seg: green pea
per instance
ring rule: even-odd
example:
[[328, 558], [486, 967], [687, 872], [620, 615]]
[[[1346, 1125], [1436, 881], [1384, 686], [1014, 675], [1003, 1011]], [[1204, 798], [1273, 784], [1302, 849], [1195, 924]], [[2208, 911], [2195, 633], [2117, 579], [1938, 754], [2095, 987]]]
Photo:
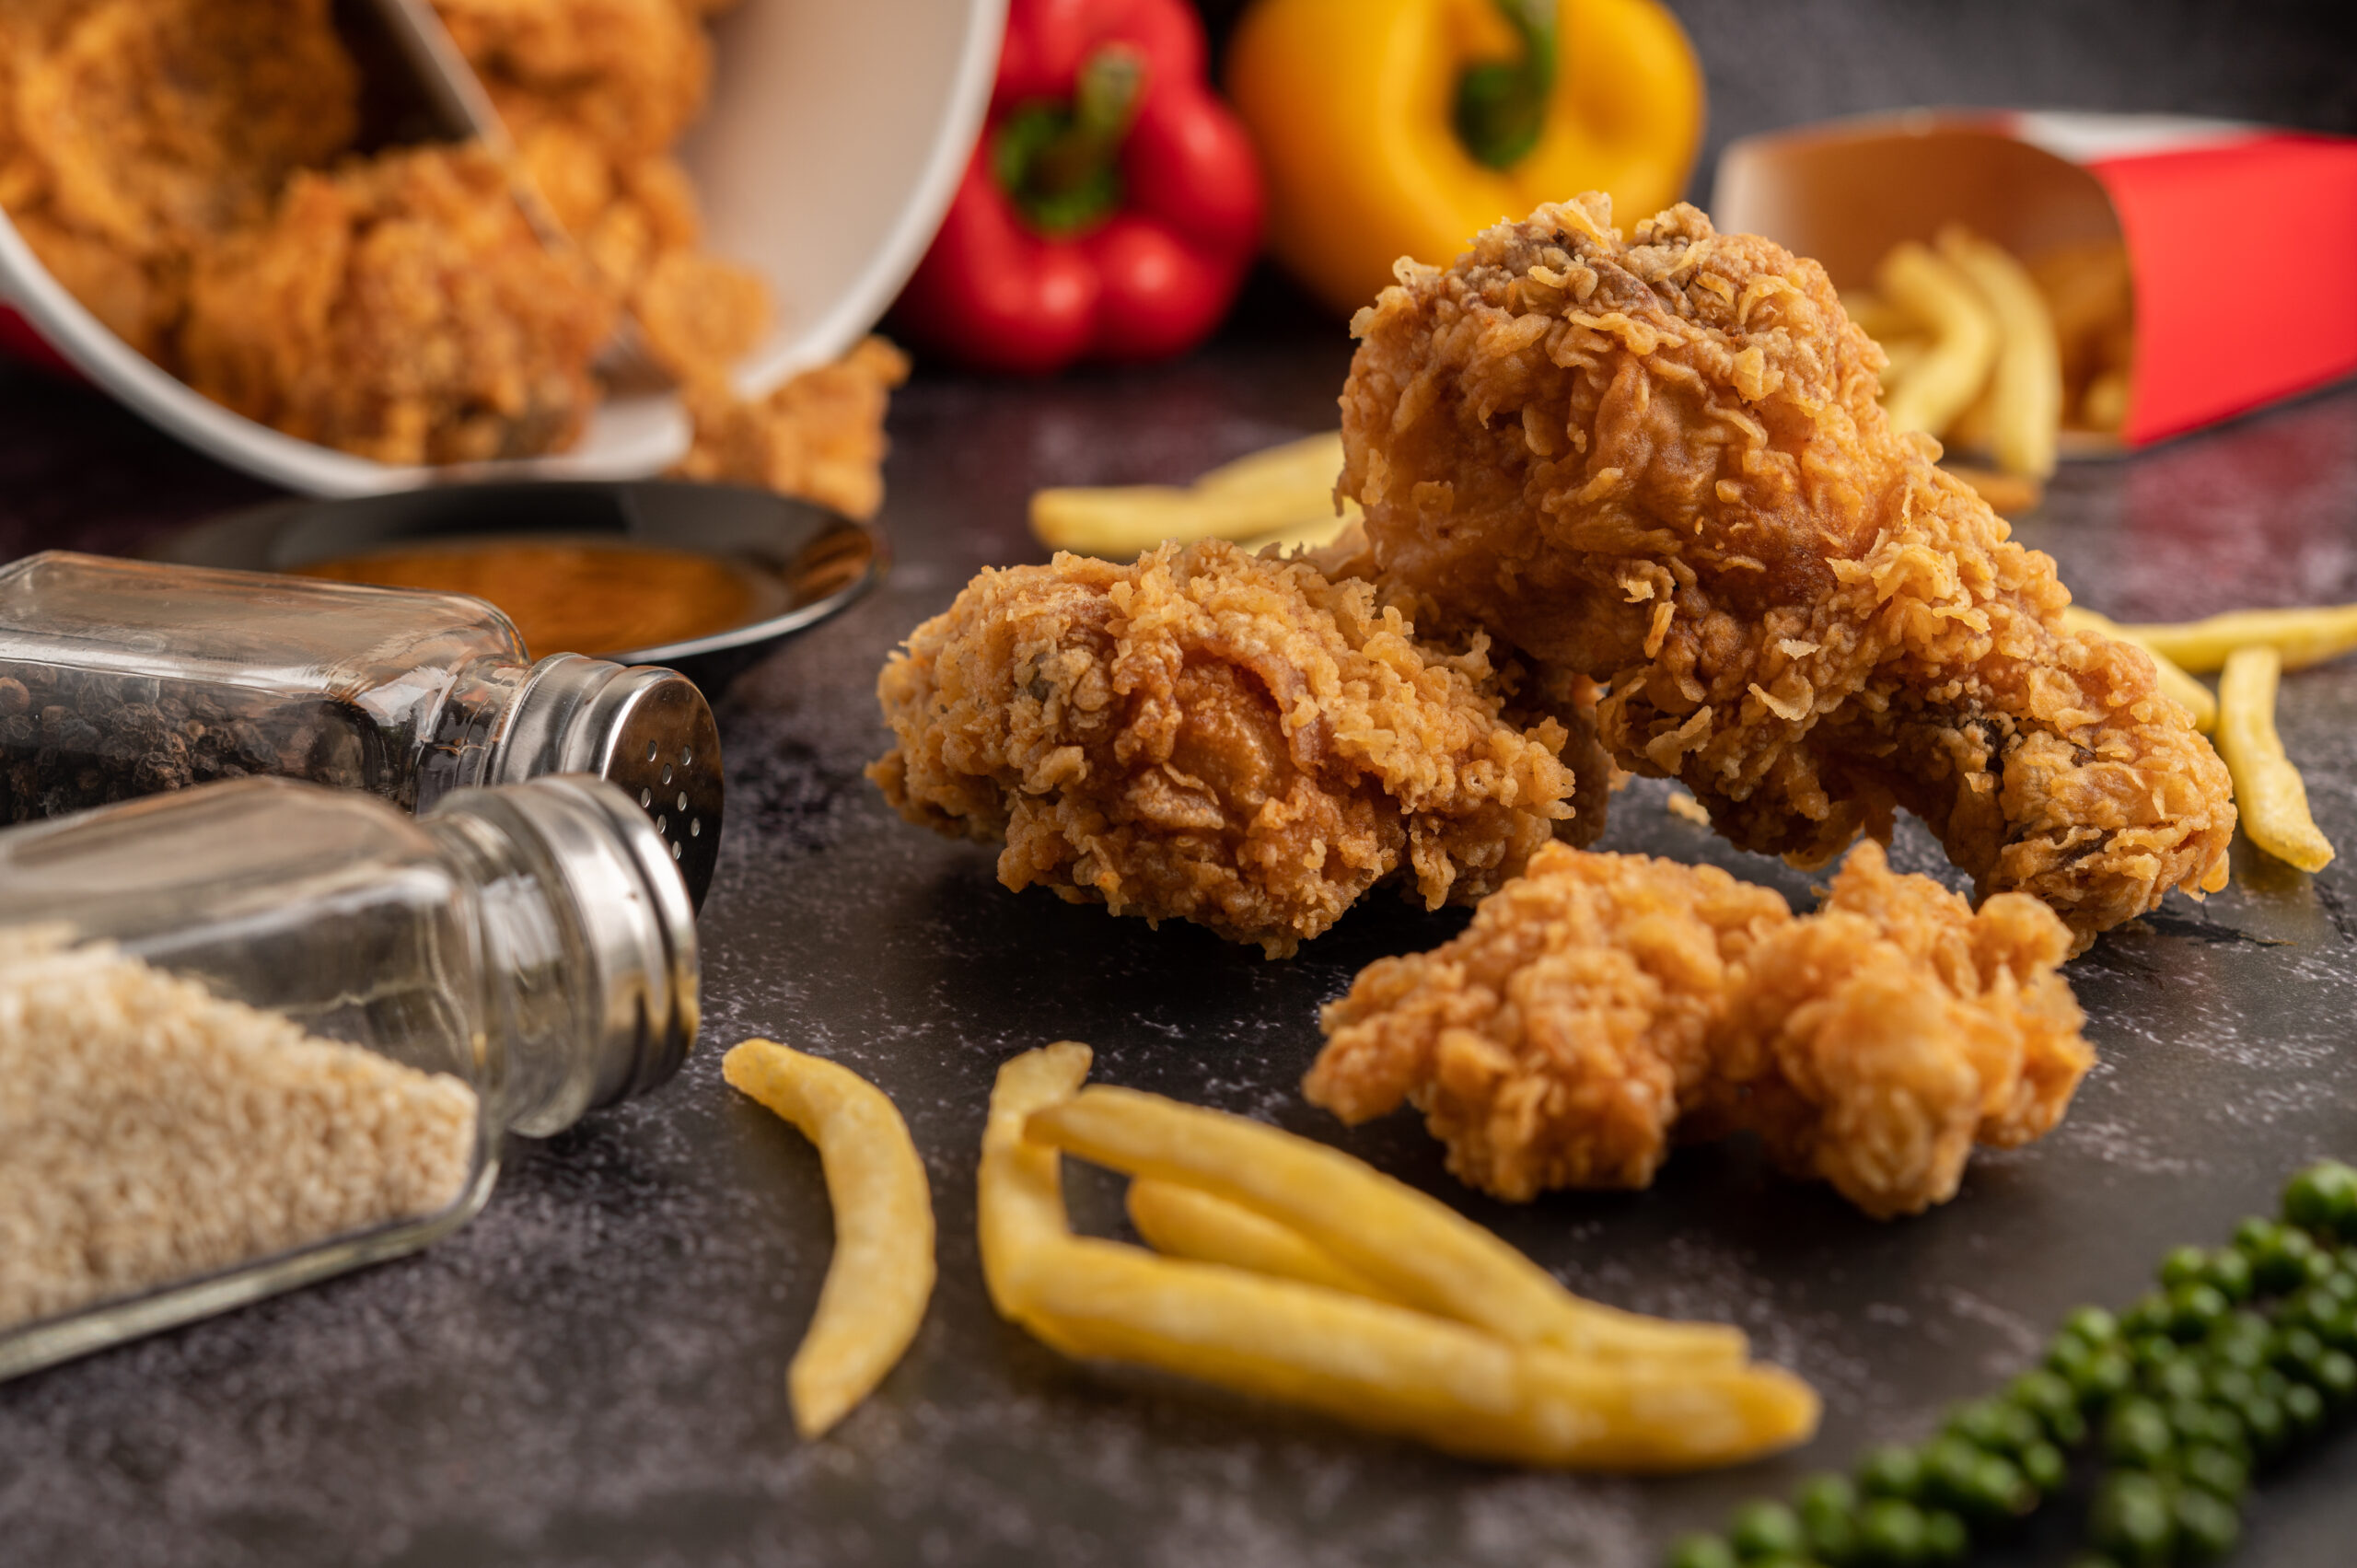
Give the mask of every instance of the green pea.
[[2088, 1342], [2072, 1333], [2059, 1333], [2050, 1341], [2041, 1360], [2042, 1368], [2070, 1382], [2080, 1376], [2097, 1353]]
[[2178, 1354], [2148, 1371], [2142, 1380], [2142, 1387], [2156, 1399], [2198, 1399], [2204, 1394], [2207, 1381], [2202, 1366], [2190, 1357]]
[[2068, 1464], [2062, 1451], [2052, 1443], [2041, 1441], [2031, 1445], [2018, 1456], [2017, 1462], [2025, 1480], [2039, 1493], [2049, 1494], [2061, 1489], [2068, 1480]]
[[2322, 1284], [2339, 1272], [2339, 1265], [2331, 1254], [2319, 1248], [2304, 1255], [2300, 1263], [2304, 1283], [2310, 1285]]
[[1879, 1568], [1910, 1568], [1924, 1562], [1928, 1549], [1925, 1514], [1911, 1504], [1896, 1498], [1879, 1497], [1866, 1504], [1859, 1515], [1859, 1544], [1861, 1558]]
[[2203, 1339], [2230, 1310], [2230, 1303], [2215, 1286], [2197, 1281], [2173, 1287], [2166, 1295], [2167, 1310], [2166, 1331], [2180, 1343]]
[[2271, 1247], [2282, 1227], [2276, 1221], [2263, 1216], [2250, 1215], [2238, 1222], [2233, 1236], [2233, 1246], [2255, 1263], [2258, 1255]]
[[1910, 1501], [1921, 1493], [1923, 1482], [1922, 1462], [1917, 1451], [1900, 1444], [1882, 1445], [1870, 1451], [1862, 1460], [1857, 1474], [1859, 1490], [1868, 1496]]
[[2129, 1397], [2117, 1401], [2106, 1418], [2103, 1434], [2104, 1451], [2114, 1463], [2128, 1468], [2151, 1469], [2163, 1463], [2174, 1447], [2174, 1435], [2161, 1407], [2147, 1398]]
[[2084, 1439], [2086, 1425], [2067, 1381], [2049, 1370], [2038, 1369], [2022, 1374], [2009, 1386], [2007, 1397], [2038, 1417], [2050, 1438], [2063, 1446], [2073, 1446]]
[[1980, 1447], [2007, 1456], [2015, 1456], [2031, 1445], [2043, 1440], [2044, 1434], [2037, 1417], [2012, 1401], [1994, 1398], [1973, 1400], [1956, 1409], [1948, 1421], [1945, 1431]]
[[2140, 1376], [2146, 1376], [2168, 1363], [2181, 1358], [2182, 1349], [2177, 1341], [2165, 1333], [2151, 1333], [2137, 1337], [2130, 1343], [2129, 1355]]
[[2176, 1534], [2176, 1517], [2165, 1488], [2152, 1476], [2135, 1471], [2117, 1471], [2106, 1477], [2096, 1492], [2090, 1513], [2087, 1534], [2096, 1547], [2117, 1558], [2127, 1568], [2162, 1568], [2168, 1562]]
[[2247, 1489], [2249, 1479], [2247, 1462], [2228, 1450], [2204, 1445], [2189, 1449], [2179, 1456], [2177, 1474], [2184, 1482], [2209, 1492], [2230, 1504], [2238, 1504]]
[[1924, 1561], [1948, 1568], [1965, 1562], [1970, 1553], [1971, 1541], [1968, 1526], [1960, 1516], [1946, 1510], [1936, 1510], [1926, 1514], [1924, 1523]]
[[2330, 1407], [2342, 1410], [2357, 1400], [2357, 1359], [2343, 1350], [2328, 1350], [2316, 1365], [2313, 1385]]
[[1665, 1559], [1665, 1568], [1737, 1568], [1737, 1558], [1726, 1541], [1718, 1537], [1705, 1534], [1690, 1534], [1678, 1539]]
[[2351, 1270], [2348, 1256], [2350, 1249], [2342, 1249], [2334, 1258], [2334, 1271], [2321, 1282], [2321, 1287], [2344, 1304], [2357, 1302], [2357, 1271]]
[[1926, 1444], [1921, 1451], [1922, 1485], [1919, 1498], [1931, 1504], [1960, 1510], [1970, 1510], [1978, 1479], [1978, 1466], [1985, 1452], [1959, 1436], [1942, 1435]]
[[2328, 1413], [2327, 1404], [2323, 1395], [2314, 1387], [2305, 1384], [2296, 1384], [2281, 1398], [2288, 1428], [2293, 1435], [2303, 1440], [2313, 1437], [2324, 1428]]
[[2157, 1271], [2157, 1276], [2164, 1288], [2201, 1280], [2208, 1257], [2206, 1250], [2199, 1246], [2182, 1245], [2172, 1249], [2165, 1255]]
[[2264, 1248], [2251, 1257], [2255, 1288], [2265, 1294], [2283, 1294], [2307, 1282], [2307, 1260], [2316, 1255], [2316, 1244], [2305, 1231], [2280, 1226]]
[[2292, 1178], [2283, 1193], [2282, 1213], [2286, 1222], [2320, 1236], [2348, 1236], [2357, 1231], [2357, 1170], [2337, 1160], [2324, 1159], [2306, 1167]]
[[2250, 1262], [2240, 1251], [2231, 1249], [2216, 1249], [2207, 1254], [2199, 1278], [2219, 1291], [2229, 1302], [2238, 1304], [2248, 1299], [2253, 1292], [2253, 1278]]
[[2062, 1321], [2062, 1331], [2075, 1336], [2091, 1347], [2099, 1346], [2116, 1339], [2119, 1332], [2117, 1320], [2110, 1312], [2099, 1306], [2085, 1305], [2071, 1309]]
[[1747, 1503], [1737, 1509], [1731, 1519], [1727, 1540], [1738, 1556], [1747, 1561], [1781, 1556], [1805, 1557], [1806, 1545], [1800, 1520], [1792, 1508], [1780, 1502], [1763, 1499]]
[[2182, 1488], [2172, 1500], [2176, 1537], [2176, 1561], [2186, 1563], [2204, 1563], [2217, 1561], [2231, 1552], [2239, 1540], [2239, 1518], [2235, 1508], [2211, 1493], [2199, 1488]]
[[2299, 1289], [2285, 1300], [2277, 1312], [2275, 1321], [2278, 1330], [2294, 1327], [2303, 1328], [2322, 1336], [2324, 1329], [2338, 1318], [2344, 1306], [2339, 1295], [2323, 1284], [2311, 1284]]

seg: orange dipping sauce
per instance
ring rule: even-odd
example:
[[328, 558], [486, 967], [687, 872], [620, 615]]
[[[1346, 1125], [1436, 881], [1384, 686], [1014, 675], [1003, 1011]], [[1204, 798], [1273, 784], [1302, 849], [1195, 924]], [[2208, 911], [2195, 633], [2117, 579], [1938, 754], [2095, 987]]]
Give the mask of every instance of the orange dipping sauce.
[[653, 647], [724, 632], [767, 611], [760, 584], [749, 568], [712, 556], [658, 546], [603, 542], [487, 541], [420, 543], [294, 567], [295, 575], [355, 583], [462, 593], [486, 599], [510, 617], [535, 659], [558, 652], [605, 655]]

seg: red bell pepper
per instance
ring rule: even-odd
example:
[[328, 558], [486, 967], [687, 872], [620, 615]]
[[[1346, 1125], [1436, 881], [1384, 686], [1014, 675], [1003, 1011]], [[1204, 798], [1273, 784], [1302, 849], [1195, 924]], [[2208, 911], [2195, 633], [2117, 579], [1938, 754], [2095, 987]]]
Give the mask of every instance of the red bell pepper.
[[1187, 0], [1014, 0], [985, 129], [939, 233], [894, 308], [894, 329], [919, 344], [979, 368], [1047, 374], [1083, 358], [1132, 362], [1176, 354], [1203, 338], [1225, 311], [1258, 246], [1263, 208], [1260, 175], [1246, 132], [1209, 87], [1203, 29]]

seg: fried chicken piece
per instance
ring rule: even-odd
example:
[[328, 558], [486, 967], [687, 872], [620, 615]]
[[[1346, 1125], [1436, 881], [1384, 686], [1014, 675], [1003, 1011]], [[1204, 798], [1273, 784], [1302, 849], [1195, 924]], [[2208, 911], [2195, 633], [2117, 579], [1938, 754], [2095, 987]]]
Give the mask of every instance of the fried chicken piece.
[[983, 571], [947, 611], [918, 628], [881, 673], [877, 693], [898, 745], [868, 772], [904, 818], [950, 834], [1005, 842], [998, 876], [1011, 890], [1044, 884], [1070, 901], [1102, 901], [1116, 912], [1187, 920], [1280, 958], [1325, 930], [1369, 887], [1397, 875], [1429, 907], [1477, 900], [1515, 875], [1568, 812], [1574, 780], [1560, 760], [1566, 733], [1550, 719], [1526, 733], [1502, 721], [1483, 645], [1456, 655], [1425, 642], [1363, 581], [1329, 582], [1311, 566], [1208, 542], [1164, 546], [1126, 565], [1060, 553], [1051, 564]]
[[331, 175], [296, 174], [268, 225], [226, 240], [198, 261], [182, 342], [190, 384], [224, 405], [298, 436], [391, 463], [444, 463], [530, 455], [568, 443], [598, 398], [589, 363], [612, 327], [612, 303], [583, 261], [544, 247], [525, 218], [497, 162], [478, 146], [435, 146], [351, 164]]
[[0, 200], [44, 266], [126, 342], [148, 355], [167, 355], [182, 303], [190, 252], [217, 236], [262, 217], [290, 170], [333, 156], [354, 134], [357, 99], [357, 72], [331, 27], [329, 0], [7, 0], [0, 32]]
[[1533, 856], [1526, 874], [1483, 901], [1465, 934], [1430, 953], [1377, 960], [1321, 1016], [1329, 1042], [1305, 1082], [1306, 1096], [1353, 1124], [1412, 1102], [1448, 1147], [1451, 1172], [1499, 1198], [1526, 1202], [1549, 1188], [1648, 1186], [1671, 1141], [1754, 1129], [1787, 1171], [1823, 1179], [1877, 1218], [1915, 1212], [1953, 1196], [1972, 1143], [2015, 1146], [2051, 1128], [2094, 1059], [2061, 963], [2070, 935], [2049, 908], [2024, 894], [1996, 894], [1978, 912], [1926, 877], [1894, 875], [1871, 840], [1852, 851], [1818, 912], [1795, 920], [1777, 895], [1711, 867], [1549, 846]]
[[2034, 892], [2062, 916], [2079, 941], [2154, 907], [2171, 887], [2197, 895], [2223, 886], [2235, 815], [2225, 770], [2135, 648], [2061, 624], [2068, 597], [2047, 555], [2024, 550], [1970, 489], [1935, 467], [1936, 442], [1891, 431], [1875, 401], [1882, 354], [1845, 316], [1823, 269], [1757, 237], [1721, 234], [1684, 204], [1643, 223], [1623, 245], [1598, 195], [1485, 231], [1451, 269], [1411, 265], [1353, 325], [1361, 342], [1343, 398], [1344, 494], [1360, 501], [1378, 569], [1452, 618], [1479, 624], [1538, 662], [1607, 682], [1597, 723], [1615, 761], [1640, 773], [1679, 778], [1734, 842], [1811, 867], [1829, 861], [1862, 830], [1887, 840], [1896, 807], [1922, 817], [1981, 892]]
[[871, 517], [883, 499], [882, 463], [888, 442], [883, 429], [891, 389], [906, 380], [909, 360], [886, 339], [870, 335], [839, 361], [803, 372], [760, 399], [738, 399], [717, 377], [689, 381], [681, 390], [695, 427], [692, 448], [673, 471], [679, 476], [705, 482], [755, 485], [815, 501], [856, 518]]

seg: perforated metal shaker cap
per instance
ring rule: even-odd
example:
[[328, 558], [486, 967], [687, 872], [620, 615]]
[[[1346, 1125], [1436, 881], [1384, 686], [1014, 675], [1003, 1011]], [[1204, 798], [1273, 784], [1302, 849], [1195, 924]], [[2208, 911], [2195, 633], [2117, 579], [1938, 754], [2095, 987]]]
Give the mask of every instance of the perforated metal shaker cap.
[[570, 653], [540, 660], [519, 695], [486, 783], [515, 783], [552, 774], [585, 773], [605, 778], [640, 806], [651, 819], [685, 886], [691, 905], [699, 909], [714, 875], [722, 822], [723, 774], [716, 725], [702, 691], [683, 675], [658, 666], [624, 666]]
[[[528, 873], [540, 917], [486, 922], [497, 960], [523, 974], [563, 952], [583, 965], [569, 987], [576, 1005], [561, 1012], [527, 1008], [506, 1016], [511, 1126], [534, 1137], [553, 1133], [590, 1111], [646, 1092], [673, 1077], [691, 1048], [700, 1027], [700, 965], [694, 915], [668, 847], [634, 800], [602, 780], [560, 774], [497, 787], [455, 790], [428, 810], [427, 820], [497, 871]], [[505, 879], [492, 884], [493, 911], [517, 907], [500, 893]]]

